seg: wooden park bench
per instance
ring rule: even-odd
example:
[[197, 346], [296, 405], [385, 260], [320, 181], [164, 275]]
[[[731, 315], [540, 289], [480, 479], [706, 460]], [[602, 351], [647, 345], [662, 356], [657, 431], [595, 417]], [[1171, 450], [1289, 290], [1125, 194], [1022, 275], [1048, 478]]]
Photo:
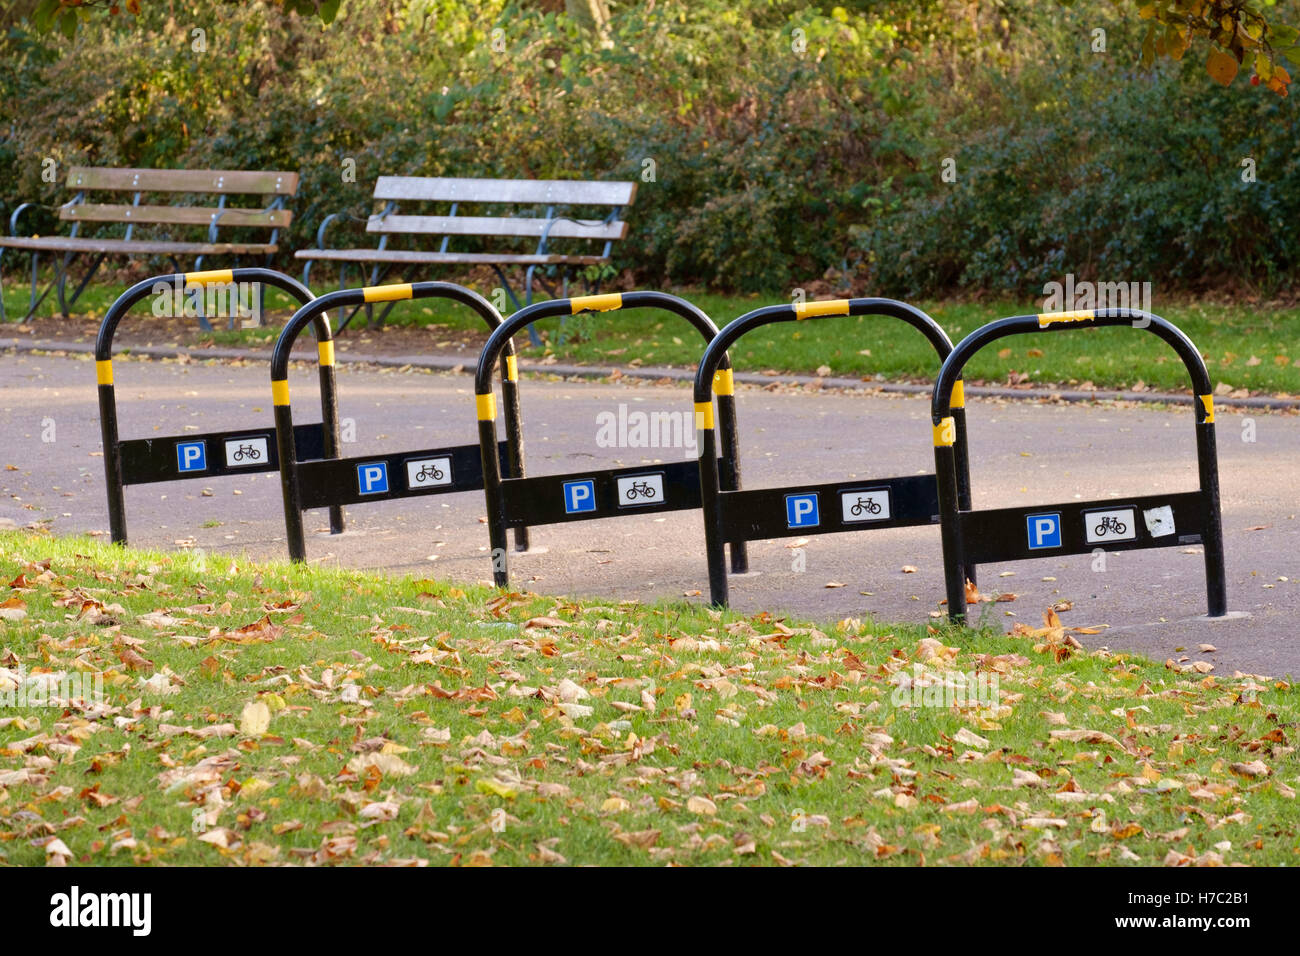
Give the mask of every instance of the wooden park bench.
[[[509, 267], [525, 267], [525, 304], [531, 303], [535, 279], [554, 296], [554, 290], [538, 272], [539, 267], [559, 274], [566, 294], [568, 281], [580, 270], [609, 263], [612, 243], [626, 236], [627, 223], [619, 218], [622, 210], [634, 201], [636, 182], [547, 180], [509, 180], [382, 176], [376, 182], [373, 199], [384, 204], [381, 210], [364, 220], [366, 233], [379, 235], [378, 247], [327, 248], [325, 231], [334, 220], [345, 217], [363, 221], [346, 213], [330, 214], [319, 225], [315, 248], [297, 251], [295, 256], [306, 261], [302, 280], [308, 285], [311, 263], [318, 260], [339, 262], [341, 289], [344, 285], [348, 263], [372, 267], [368, 285], [378, 285], [394, 268], [402, 269], [402, 282], [423, 267], [443, 265], [491, 265], [516, 309], [522, 307], [503, 270]], [[494, 238], [499, 243], [477, 243], [487, 251], [453, 251], [448, 248], [452, 239], [466, 237]], [[556, 240], [604, 242], [598, 252], [588, 247], [558, 252], [551, 247]], [[451, 204], [445, 213], [410, 214], [405, 207], [419, 203]], [[412, 248], [391, 248], [388, 242], [395, 237], [409, 237]], [[492, 216], [479, 214], [498, 210], [481, 207], [507, 207], [509, 214]], [[600, 218], [577, 218], [582, 211], [595, 209]], [[340, 313], [340, 331], [355, 314], [356, 309], [346, 317]], [[390, 302], [377, 321], [381, 325], [395, 303]], [[517, 249], [523, 239], [533, 245], [531, 252]], [[368, 321], [375, 324], [372, 306], [366, 305]], [[598, 279], [587, 283], [593, 290]]]
[[[207, 256], [241, 256], [263, 257], [259, 264], [268, 265], [277, 248], [278, 232], [291, 224], [293, 214], [283, 205], [296, 192], [299, 178], [297, 172], [150, 169], [72, 167], [65, 186], [76, 193], [71, 200], [57, 208], [59, 221], [73, 224], [66, 236], [19, 236], [19, 216], [37, 203], [24, 203], [10, 216], [10, 237], [0, 237], [0, 257], [6, 249], [27, 250], [32, 256], [31, 300], [24, 322], [28, 320], [54, 288], [64, 318], [107, 256], [135, 258], [162, 256], [170, 260], [175, 273], [185, 272], [179, 260], [193, 258], [196, 271]], [[95, 258], [70, 300], [66, 297], [65, 287], [73, 260], [83, 253]], [[38, 296], [40, 254], [50, 253], [56, 273], [50, 285]], [[270, 198], [265, 208], [227, 206], [228, 195], [251, 194]], [[256, 234], [253, 241], [222, 241], [218, 228], [270, 231], [270, 235]], [[216, 205], [199, 205], [197, 199], [160, 204], [142, 201], [154, 194], [167, 194], [167, 198], [216, 197]], [[109, 226], [115, 229], [125, 225], [123, 236], [91, 236], [83, 233]], [[132, 193], [129, 204], [114, 195], [92, 203], [87, 197], [93, 193]], [[149, 231], [151, 238], [135, 237], [137, 226]], [[199, 228], [206, 227], [206, 241], [199, 239]], [[5, 318], [0, 294], [0, 321]]]

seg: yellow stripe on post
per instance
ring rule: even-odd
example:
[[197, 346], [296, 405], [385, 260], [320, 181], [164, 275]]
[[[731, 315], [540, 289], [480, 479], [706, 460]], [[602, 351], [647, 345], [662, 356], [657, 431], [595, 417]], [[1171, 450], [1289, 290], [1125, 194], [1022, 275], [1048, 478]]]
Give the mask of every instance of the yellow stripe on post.
[[368, 303], [411, 299], [413, 295], [412, 285], [407, 283], [376, 286], [362, 288], [364, 302]]
[[100, 360], [96, 361], [96, 372], [98, 385], [102, 386], [106, 385], [110, 386], [114, 384], [114, 378], [111, 358], [110, 360]]
[[185, 284], [203, 286], [211, 284], [228, 284], [233, 282], [233, 269], [214, 270], [191, 272], [184, 275]]
[[734, 383], [733, 370], [728, 368], [715, 371], [712, 385], [714, 393], [721, 396], [724, 395], [729, 396], [734, 395]]
[[495, 421], [496, 413], [495, 395], [492, 393], [476, 395], [477, 418], [481, 421]]
[[273, 404], [277, 406], [286, 406], [290, 404], [289, 385], [288, 380], [272, 380], [272, 390]]
[[848, 315], [850, 304], [848, 299], [837, 299], [795, 303], [793, 307], [796, 317], [801, 320], [811, 317], [833, 315]]
[[695, 417], [697, 430], [712, 430], [714, 426], [713, 406], [712, 401], [695, 403]]
[[508, 381], [514, 382], [518, 381], [517, 355], [507, 355], [505, 359], [506, 367], [506, 377]]
[[959, 379], [954, 383], [949, 404], [949, 408], [964, 408], [965, 403], [964, 388], [964, 381]]
[[1042, 313], [1037, 316], [1040, 329], [1054, 324], [1089, 321], [1095, 317], [1095, 310], [1075, 310], [1052, 313]]
[[1205, 413], [1204, 423], [1215, 423], [1214, 402], [1213, 394], [1206, 394], [1199, 397]]
[[318, 349], [320, 364], [323, 366], [333, 366], [335, 363], [335, 352], [334, 341], [331, 340], [327, 341], [322, 341], [318, 343]]
[[951, 446], [955, 444], [955, 421], [953, 417], [946, 417], [941, 420], [940, 424], [933, 426], [933, 442], [935, 447], [940, 447]]
[[596, 311], [608, 311], [622, 308], [622, 293], [608, 293], [570, 298], [571, 312], [575, 314], [583, 310]]

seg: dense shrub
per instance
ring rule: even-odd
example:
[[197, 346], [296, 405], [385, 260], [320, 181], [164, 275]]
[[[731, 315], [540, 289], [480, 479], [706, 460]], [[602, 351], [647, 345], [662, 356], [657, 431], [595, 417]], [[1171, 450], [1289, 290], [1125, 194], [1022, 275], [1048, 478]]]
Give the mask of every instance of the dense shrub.
[[889, 227], [860, 233], [878, 282], [903, 294], [951, 288], [1030, 291], [1067, 274], [1110, 281], [1150, 281], [1159, 289], [1207, 290], [1221, 283], [1254, 285], [1271, 292], [1294, 283], [1300, 249], [1292, 235], [1300, 216], [1300, 163], [1292, 147], [1300, 136], [1295, 110], [1287, 100], [1254, 95], [1249, 88], [1224, 90], [1199, 85], [1192, 65], [1155, 74], [1097, 75], [1102, 69], [1040, 75], [1052, 101], [1026, 105], [1005, 122], [971, 133], [969, 141], [956, 150], [957, 181], [938, 185], [910, 197], [888, 216]]
[[[0, 42], [0, 200], [60, 202], [63, 190], [42, 178], [43, 162], [174, 167], [285, 168], [303, 173], [294, 226], [282, 243], [285, 267], [330, 211], [369, 212], [374, 178], [380, 174], [638, 179], [630, 238], [616, 246], [617, 267], [633, 269], [638, 284], [697, 283], [728, 289], [771, 291], [809, 285], [833, 268], [856, 267], [856, 287], [897, 295], [969, 289], [1030, 289], [1067, 271], [1145, 278], [1194, 287], [1242, 276], [1273, 288], [1293, 280], [1296, 249], [1287, 232], [1297, 213], [1296, 122], [1291, 102], [1249, 88], [1211, 89], [1196, 63], [1150, 75], [1132, 70], [1142, 27], [1118, 20], [1109, 5], [1084, 12], [1056, 4], [958, 2], [860, 3], [829, 9], [780, 0], [674, 0], [618, 6], [606, 41], [554, 12], [559, 3], [348, 0], [332, 27], [283, 14], [273, 4], [147, 3], [143, 17], [88, 21], [73, 40], [12, 30]], [[1096, 23], [1111, 30], [1112, 52], [1099, 59], [1080, 41]], [[1258, 183], [1240, 182], [1241, 157], [1257, 159]], [[943, 157], [957, 159], [958, 182], [940, 182]], [[206, 52], [195, 52], [195, 29], [203, 29]]]

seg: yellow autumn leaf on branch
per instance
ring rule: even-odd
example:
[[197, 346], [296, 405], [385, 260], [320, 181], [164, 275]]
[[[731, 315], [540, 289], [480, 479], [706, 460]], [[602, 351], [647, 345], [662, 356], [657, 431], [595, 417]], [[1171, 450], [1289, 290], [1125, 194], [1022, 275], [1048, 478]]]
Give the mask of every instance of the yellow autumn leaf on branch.
[[1238, 71], [1238, 64], [1235, 58], [1231, 55], [1218, 50], [1213, 50], [1208, 54], [1206, 69], [1211, 78], [1222, 85], [1227, 86], [1231, 84]]

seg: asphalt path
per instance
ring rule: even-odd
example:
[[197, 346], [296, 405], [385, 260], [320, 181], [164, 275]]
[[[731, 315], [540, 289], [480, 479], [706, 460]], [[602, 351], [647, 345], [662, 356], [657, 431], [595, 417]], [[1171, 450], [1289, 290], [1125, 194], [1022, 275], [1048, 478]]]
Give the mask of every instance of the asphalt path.
[[[973, 611], [1004, 630], [1018, 620], [1037, 626], [1049, 604], [1072, 602], [1061, 617], [1068, 626], [1102, 629], [1078, 638], [1086, 645], [1140, 651], [1159, 660], [1210, 661], [1217, 671], [1283, 675], [1300, 672], [1295, 505], [1300, 484], [1300, 416], [1219, 409], [1217, 426], [1231, 618], [1206, 621], [1202, 554], [1198, 546], [1108, 554], [1102, 567], [1091, 554], [981, 567], [981, 589], [1017, 596]], [[980, 399], [968, 403], [974, 506], [979, 509], [1176, 492], [1195, 489], [1195, 433], [1189, 409]], [[7, 352], [0, 359], [0, 526], [45, 521], [54, 533], [106, 533], [108, 522], [93, 365], [87, 358]], [[924, 474], [933, 471], [928, 402], [919, 396], [740, 387], [738, 399], [746, 488]], [[916, 622], [938, 618], [944, 591], [938, 528], [920, 526], [750, 543], [750, 574], [731, 577], [732, 606], [831, 622], [847, 617]], [[530, 553], [509, 555], [512, 585], [548, 594], [605, 600], [707, 599], [708, 589], [698, 511], [592, 520], [533, 529]], [[528, 472], [541, 475], [694, 458], [690, 395], [686, 386], [623, 381], [614, 384], [526, 378], [522, 385]], [[460, 581], [491, 580], [482, 494], [463, 493], [349, 506], [347, 532], [330, 536], [324, 512], [307, 513], [309, 561]], [[287, 556], [277, 474], [264, 474], [135, 485], [125, 492], [131, 544], [267, 559]], [[272, 422], [266, 364], [119, 360], [115, 362], [122, 438], [177, 435], [263, 425]], [[354, 439], [344, 447], [348, 457], [476, 441], [472, 384], [468, 375], [340, 366], [340, 415]], [[609, 447], [608, 415], [616, 420], [622, 414], [665, 412], [683, 416], [682, 448]], [[290, 374], [296, 421], [318, 420], [314, 370], [302, 365]]]

